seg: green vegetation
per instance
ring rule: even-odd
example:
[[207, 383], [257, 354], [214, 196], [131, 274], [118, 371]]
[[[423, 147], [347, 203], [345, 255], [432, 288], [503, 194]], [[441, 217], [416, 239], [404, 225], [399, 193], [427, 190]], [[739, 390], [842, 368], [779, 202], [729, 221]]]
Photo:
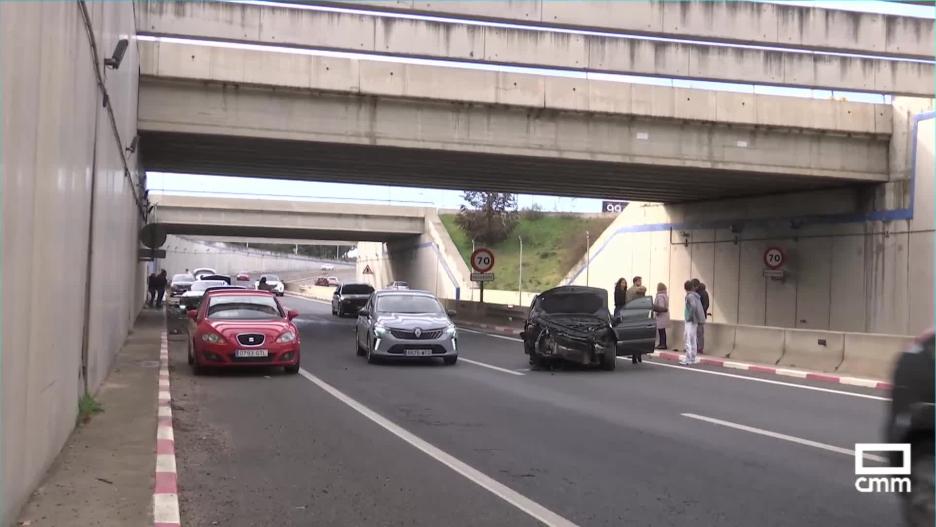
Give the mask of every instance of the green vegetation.
[[[507, 239], [490, 247], [495, 253], [495, 280], [486, 284], [486, 288], [495, 289], [516, 290], [518, 286], [518, 274], [520, 261], [518, 236], [523, 238], [523, 290], [538, 292], [556, 286], [586, 252], [586, 231], [590, 231], [590, 236], [593, 241], [604, 231], [614, 218], [610, 216], [602, 217], [589, 217], [572, 214], [537, 214], [521, 213], [516, 226]], [[468, 263], [472, 249], [472, 240], [456, 223], [456, 214], [443, 214], [441, 219], [463, 258]]]
[[78, 414], [77, 418], [78, 424], [84, 424], [88, 422], [94, 414], [100, 413], [104, 411], [103, 407], [95, 400], [93, 396], [85, 393], [79, 401], [78, 406]]

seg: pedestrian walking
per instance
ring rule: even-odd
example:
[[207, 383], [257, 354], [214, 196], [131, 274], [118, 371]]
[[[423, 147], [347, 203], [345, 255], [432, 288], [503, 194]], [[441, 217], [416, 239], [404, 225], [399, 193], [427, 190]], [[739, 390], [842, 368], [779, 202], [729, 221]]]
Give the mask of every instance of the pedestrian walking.
[[667, 350], [667, 330], [670, 324], [669, 302], [666, 284], [658, 283], [657, 288], [657, 292], [653, 304], [653, 310], [656, 314], [656, 325], [658, 333], [658, 344], [656, 347], [657, 350]]
[[627, 282], [622, 276], [616, 283], [614, 289], [614, 315], [615, 317], [619, 316], [619, 311], [624, 307], [626, 300]]
[[167, 272], [165, 269], [162, 269], [159, 274], [155, 276], [154, 283], [156, 294], [156, 308], [162, 308], [163, 299], [167, 285], [168, 285]]
[[632, 286], [626, 290], [625, 300], [625, 304], [629, 303], [633, 300], [641, 297], [646, 296], [646, 288], [642, 284], [642, 277], [636, 275], [633, 279]]
[[699, 322], [704, 320], [705, 316], [698, 293], [694, 289], [692, 280], [687, 280], [684, 284], [684, 288], [686, 292], [685, 298], [684, 321], [684, 334], [685, 358], [679, 362], [684, 365], [694, 364], [696, 362], [697, 344], [697, 330]]
[[156, 294], [156, 289], [155, 285], [156, 273], [150, 273], [147, 279], [147, 294], [146, 305], [149, 307], [153, 307], [155, 302]]

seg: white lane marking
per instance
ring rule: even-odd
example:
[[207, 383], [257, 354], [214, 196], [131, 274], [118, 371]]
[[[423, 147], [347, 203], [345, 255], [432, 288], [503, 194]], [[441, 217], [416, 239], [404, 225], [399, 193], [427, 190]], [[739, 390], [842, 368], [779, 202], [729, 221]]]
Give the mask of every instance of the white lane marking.
[[161, 405], [158, 408], [158, 417], [172, 417], [171, 407], [167, 406]]
[[156, 472], [173, 473], [177, 472], [175, 458], [174, 454], [158, 454], [156, 457]]
[[682, 371], [708, 374], [750, 381], [808, 390], [874, 400], [885, 401], [890, 401], [890, 398], [818, 387], [785, 382], [748, 376], [695, 368], [666, 363], [654, 360], [655, 361], [645, 361], [644, 364], [678, 369]]
[[158, 393], [158, 399], [161, 400], [169, 400], [170, 398], [170, 392], [165, 390], [160, 390]]
[[460, 327], [459, 326], [457, 330], [467, 332], [505, 340], [517, 342], [523, 342], [522, 339], [518, 338], [501, 335], [488, 333], [481, 331]]
[[576, 527], [574, 523], [555, 513], [536, 502], [515, 491], [422, 439], [377, 413], [361, 403], [340, 391], [323, 380], [301, 368], [300, 374], [337, 399], [383, 428], [481, 487], [539, 521], [549, 526], [564, 527]]
[[469, 359], [462, 357], [458, 357], [461, 361], [487, 368], [497, 371], [513, 375], [521, 376], [526, 375], [519, 371], [512, 370]]
[[170, 493], [153, 494], [154, 502], [154, 523], [171, 524], [180, 524], [180, 517], [178, 501], [178, 495]]
[[[853, 450], [779, 433], [713, 418], [690, 413], [681, 413], [682, 416], [722, 426], [791, 442], [802, 445], [816, 448], [854, 457], [855, 453]], [[869, 454], [864, 454], [865, 459], [872, 461], [884, 463], [886, 459], [880, 456]]]

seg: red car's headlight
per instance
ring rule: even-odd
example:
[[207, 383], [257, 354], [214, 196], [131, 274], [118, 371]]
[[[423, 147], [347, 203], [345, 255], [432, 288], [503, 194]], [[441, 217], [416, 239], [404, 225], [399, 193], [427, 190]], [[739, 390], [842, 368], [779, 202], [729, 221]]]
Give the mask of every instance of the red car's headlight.
[[212, 333], [206, 333], [201, 336], [202, 340], [208, 343], [213, 344], [220, 344], [225, 340], [221, 336], [216, 333], [210, 332]]
[[296, 336], [294, 332], [290, 331], [286, 331], [279, 336], [276, 340], [276, 342], [281, 344], [290, 343], [296, 340]]

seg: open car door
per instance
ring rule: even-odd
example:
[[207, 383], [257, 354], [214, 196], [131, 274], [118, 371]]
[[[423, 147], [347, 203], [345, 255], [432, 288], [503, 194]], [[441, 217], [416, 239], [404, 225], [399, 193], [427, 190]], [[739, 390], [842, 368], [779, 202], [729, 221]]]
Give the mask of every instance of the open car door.
[[634, 299], [621, 309], [617, 319], [613, 320], [613, 329], [616, 336], [618, 356], [630, 356], [636, 354], [648, 354], [654, 351], [657, 331], [655, 318], [653, 314], [651, 297], [647, 296]]

